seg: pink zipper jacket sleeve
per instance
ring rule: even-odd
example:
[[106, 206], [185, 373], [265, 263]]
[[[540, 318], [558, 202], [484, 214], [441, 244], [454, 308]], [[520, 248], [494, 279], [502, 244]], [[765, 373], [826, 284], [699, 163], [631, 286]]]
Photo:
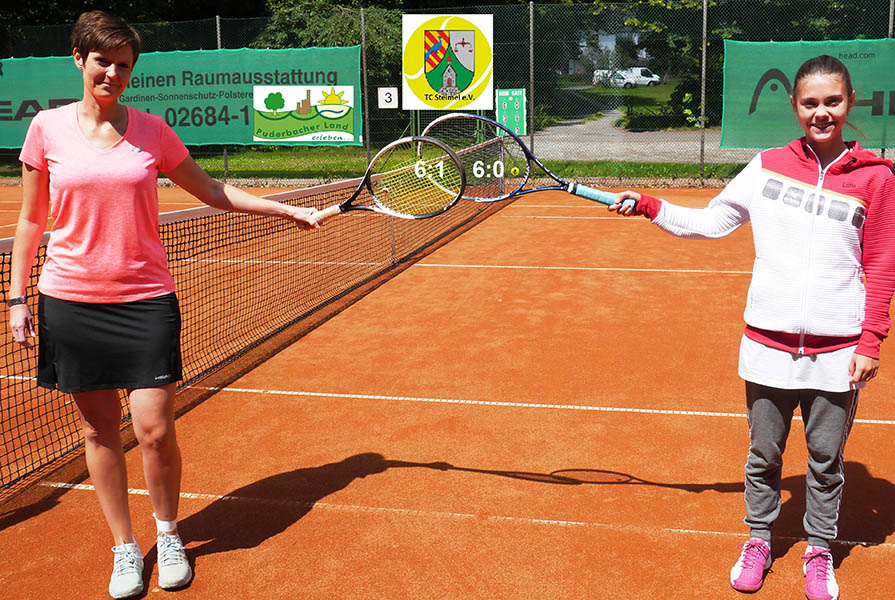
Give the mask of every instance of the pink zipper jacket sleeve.
[[867, 217], [864, 224], [862, 245], [863, 251], [862, 262], [866, 280], [865, 285], [866, 290], [865, 317], [861, 336], [856, 353], [872, 358], [879, 359], [880, 343], [887, 337], [891, 323], [889, 308], [895, 289], [895, 176], [890, 176], [878, 190], [869, 207]]

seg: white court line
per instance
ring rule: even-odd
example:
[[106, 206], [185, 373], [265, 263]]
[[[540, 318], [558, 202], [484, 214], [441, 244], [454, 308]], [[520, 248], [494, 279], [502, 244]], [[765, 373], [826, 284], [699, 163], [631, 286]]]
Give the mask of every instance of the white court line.
[[[246, 388], [193, 386], [197, 389], [213, 391], [224, 391], [255, 394], [351, 399], [379, 400], [439, 404], [448, 404], [482, 406], [494, 406], [504, 408], [530, 408], [575, 411], [583, 411], [661, 415], [733, 418], [747, 418], [746, 413], [737, 413], [706, 411], [694, 411], [671, 409], [648, 409], [644, 408], [533, 403], [518, 403], [493, 401], [417, 397], [335, 393], [300, 391], [255, 389]], [[869, 419], [855, 419], [853, 423], [887, 425], [895, 425], [895, 420]], [[795, 415], [793, 420], [801, 420], [801, 416]]]
[[[590, 521], [577, 521], [558, 519], [544, 519], [506, 515], [495, 515], [373, 506], [341, 504], [323, 502], [297, 501], [286, 498], [282, 499], [260, 498], [244, 496], [181, 492], [179, 496], [184, 499], [199, 499], [217, 501], [239, 502], [249, 504], [303, 508], [310, 508], [357, 513], [381, 513], [423, 517], [427, 519], [439, 518], [446, 519], [495, 521], [548, 526], [601, 528], [621, 532], [630, 532], [646, 534], [665, 533], [699, 535], [710, 535], [742, 538], [742, 532], [734, 532], [665, 527], [654, 527], [627, 525]], [[80, 491], [95, 491], [94, 486], [86, 484], [75, 484], [59, 482], [42, 482], [41, 486]], [[886, 542], [878, 543], [864, 541], [836, 540], [836, 543], [853, 546], [876, 546], [895, 548], [895, 544]], [[128, 488], [129, 495], [148, 496], [149, 492], [145, 489]], [[807, 537], [773, 536], [775, 540], [806, 541]]]
[[557, 219], [580, 220], [605, 220], [624, 221], [649, 223], [649, 221], [645, 219], [637, 219], [619, 216], [552, 216], [530, 215], [507, 215], [499, 214], [498, 217], [508, 219], [516, 218], [517, 219]]
[[[425, 267], [432, 267], [466, 269], [546, 270], [584, 271], [607, 272], [635, 272], [658, 273], [696, 274], [722, 274], [751, 275], [752, 271], [728, 270], [693, 269], [664, 269], [613, 267], [540, 266], [518, 265], [451, 264], [418, 262], [413, 264], [410, 268]], [[386, 263], [376, 262], [297, 261], [255, 260], [229, 259], [183, 259], [183, 262], [189, 262], [219, 264], [259, 264], [349, 266], [379, 266]]]
[[513, 203], [508, 205], [508, 208], [562, 208], [585, 209], [591, 210], [600, 209], [600, 205], [593, 203], [578, 204], [572, 205], [529, 205]]
[[320, 261], [287, 261], [265, 260], [221, 259], [183, 259], [183, 262], [190, 262], [220, 264], [260, 264], [265, 265], [269, 264], [273, 265], [277, 264], [284, 265], [316, 265], [339, 266], [378, 266], [386, 263], [374, 262]]
[[[505, 408], [533, 408], [572, 411], [581, 411], [659, 415], [730, 418], [747, 418], [746, 413], [736, 413], [709, 411], [692, 411], [673, 409], [647, 409], [643, 408], [533, 403], [519, 403], [492, 401], [417, 397], [299, 391], [205, 386], [188, 386], [188, 389], [196, 389], [217, 392], [229, 392], [262, 395], [277, 395], [307, 397], [378, 400], [438, 404], [447, 404], [481, 406], [493, 406]], [[852, 421], [857, 424], [895, 425], [895, 420], [875, 419], [858, 419]], [[29, 381], [36, 378], [18, 376], [0, 375], [0, 379]], [[798, 421], [803, 418], [794, 414], [793, 419]]]
[[664, 269], [617, 267], [585, 267], [563, 266], [511, 265], [460, 264], [451, 264], [418, 262], [412, 267], [432, 267], [451, 268], [484, 269], [557, 270], [580, 271], [634, 272], [663, 273], [713, 274], [724, 274], [751, 275], [752, 271], [730, 270], [682, 269]]

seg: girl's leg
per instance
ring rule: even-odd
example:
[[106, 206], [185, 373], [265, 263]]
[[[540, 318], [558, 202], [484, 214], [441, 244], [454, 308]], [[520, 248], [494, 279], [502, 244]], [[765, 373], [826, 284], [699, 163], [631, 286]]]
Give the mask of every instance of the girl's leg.
[[130, 543], [134, 541], [128, 504], [126, 464], [120, 438], [121, 408], [117, 390], [101, 390], [89, 392], [72, 394], [79, 411], [85, 440], [85, 451], [88, 470], [94, 485], [99, 502], [113, 536], [115, 545]]
[[747, 407], [750, 436], [750, 446], [745, 471], [745, 481], [746, 523], [751, 529], [750, 537], [758, 538], [770, 543], [771, 528], [779, 514], [781, 505], [780, 486], [783, 458], [794, 410], [798, 402], [798, 391], [784, 390], [763, 386], [746, 381]]
[[857, 405], [857, 391], [837, 393], [807, 390], [802, 392], [801, 411], [803, 416], [808, 456], [808, 468], [806, 476], [806, 512], [804, 518], [804, 526], [811, 546], [829, 548], [830, 541], [837, 537], [837, 521], [844, 479], [843, 453], [846, 441], [851, 429]]
[[175, 383], [160, 387], [129, 390], [129, 395], [134, 431], [142, 452], [144, 474], [151, 501], [157, 518], [164, 521], [174, 521], [177, 517], [182, 469], [181, 456], [175, 433], [173, 404]]

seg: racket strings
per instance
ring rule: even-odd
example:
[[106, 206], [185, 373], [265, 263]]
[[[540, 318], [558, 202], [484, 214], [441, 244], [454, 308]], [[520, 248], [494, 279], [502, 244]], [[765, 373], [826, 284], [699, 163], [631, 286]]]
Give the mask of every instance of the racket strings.
[[370, 183], [374, 198], [379, 205], [387, 210], [407, 216], [422, 217], [440, 213], [457, 200], [462, 189], [463, 179], [460, 165], [440, 147], [424, 141], [409, 141], [395, 146], [387, 153], [379, 157], [373, 164]]
[[441, 140], [456, 151], [461, 160], [465, 171], [467, 187], [463, 197], [470, 200], [481, 201], [492, 201], [504, 199], [522, 187], [527, 179], [530, 171], [530, 164], [525, 153], [516, 141], [491, 124], [466, 115], [458, 114], [442, 120], [436, 120], [424, 131], [425, 135]]

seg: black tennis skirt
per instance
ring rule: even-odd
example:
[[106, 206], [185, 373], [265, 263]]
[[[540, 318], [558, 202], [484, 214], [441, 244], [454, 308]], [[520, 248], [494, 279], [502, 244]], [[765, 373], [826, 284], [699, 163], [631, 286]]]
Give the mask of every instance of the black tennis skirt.
[[161, 297], [125, 303], [97, 304], [62, 300], [40, 294], [38, 302], [38, 385], [66, 393], [75, 393], [106, 389], [131, 389], [157, 387], [183, 379], [180, 343], [181, 317], [176, 296], [172, 293]]

